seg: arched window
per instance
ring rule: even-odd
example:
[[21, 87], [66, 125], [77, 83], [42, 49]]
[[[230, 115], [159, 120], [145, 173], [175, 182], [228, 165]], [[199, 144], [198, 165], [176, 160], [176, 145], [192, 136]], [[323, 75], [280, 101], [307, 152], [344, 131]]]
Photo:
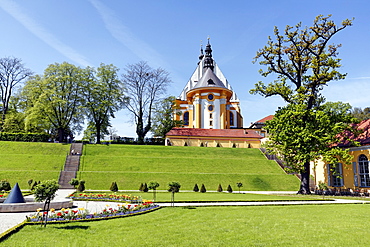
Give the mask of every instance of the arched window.
[[183, 119], [184, 125], [188, 126], [189, 124], [189, 112], [185, 112], [183, 116]]
[[339, 163], [334, 166], [332, 164], [328, 164], [328, 181], [329, 186], [338, 187], [344, 186], [343, 185], [342, 169], [342, 165], [343, 164]]
[[231, 111], [230, 114], [230, 126], [234, 126], [234, 115]]
[[358, 159], [359, 170], [360, 182], [360, 186], [363, 187], [370, 187], [369, 167], [369, 165], [368, 159], [365, 155], [361, 154]]

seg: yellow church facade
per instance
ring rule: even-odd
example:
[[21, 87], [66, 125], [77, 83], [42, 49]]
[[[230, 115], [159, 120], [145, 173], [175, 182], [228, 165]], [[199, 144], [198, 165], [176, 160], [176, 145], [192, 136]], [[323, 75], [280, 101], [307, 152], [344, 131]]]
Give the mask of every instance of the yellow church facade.
[[235, 147], [246, 148], [250, 147], [259, 148], [261, 136], [253, 130], [246, 131], [243, 127], [243, 118], [241, 113], [240, 102], [236, 94], [229, 83], [212, 56], [212, 49], [209, 40], [203, 53], [202, 49], [196, 69], [192, 75], [177, 99], [176, 98], [177, 111], [174, 115], [174, 120], [182, 120], [183, 124], [183, 128], [173, 128], [166, 136], [166, 145], [186, 146], [229, 147]]

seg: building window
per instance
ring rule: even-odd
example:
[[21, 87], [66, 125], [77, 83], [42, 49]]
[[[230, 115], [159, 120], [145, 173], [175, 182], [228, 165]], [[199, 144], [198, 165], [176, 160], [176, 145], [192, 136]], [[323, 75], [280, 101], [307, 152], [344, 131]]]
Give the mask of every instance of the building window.
[[213, 121], [211, 120], [209, 125], [212, 126], [213, 126]]
[[328, 182], [329, 186], [336, 187], [342, 187], [343, 185], [342, 169], [342, 165], [343, 164], [339, 163], [338, 164], [334, 166], [330, 164], [328, 166]]
[[213, 114], [211, 112], [209, 116], [210, 118], [211, 120], [213, 118]]
[[214, 108], [213, 105], [209, 105], [208, 108], [209, 111], [213, 111]]
[[360, 184], [361, 187], [370, 187], [369, 167], [369, 165], [368, 159], [365, 155], [361, 154], [358, 159], [359, 170]]
[[231, 111], [230, 114], [230, 126], [234, 126], [234, 115]]
[[207, 98], [208, 96], [208, 100], [212, 101], [214, 99], [214, 95], [210, 93], [211, 94], [208, 94]]
[[185, 112], [183, 116], [183, 119], [184, 125], [188, 126], [189, 124], [189, 112]]

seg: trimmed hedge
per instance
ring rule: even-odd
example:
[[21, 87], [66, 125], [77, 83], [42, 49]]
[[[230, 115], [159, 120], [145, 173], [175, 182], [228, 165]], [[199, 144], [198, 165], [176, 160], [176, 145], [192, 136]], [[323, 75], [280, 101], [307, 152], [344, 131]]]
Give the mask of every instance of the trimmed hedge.
[[31, 142], [48, 142], [51, 136], [49, 134], [43, 133], [12, 133], [0, 132], [0, 141], [12, 141]]

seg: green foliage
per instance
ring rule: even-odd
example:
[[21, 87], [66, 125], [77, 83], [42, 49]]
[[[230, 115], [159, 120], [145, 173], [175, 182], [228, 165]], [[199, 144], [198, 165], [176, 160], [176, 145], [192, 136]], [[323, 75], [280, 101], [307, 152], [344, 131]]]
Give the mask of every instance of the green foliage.
[[27, 116], [26, 121], [26, 129], [35, 126], [43, 126], [45, 130], [53, 130], [59, 142], [63, 142], [72, 130], [79, 130], [83, 121], [83, 112], [81, 108], [83, 104], [83, 99], [81, 95], [82, 87], [87, 79], [87, 73], [81, 68], [65, 62], [61, 64], [57, 63], [49, 65], [45, 70], [43, 75], [37, 75], [28, 80], [23, 89], [23, 94], [30, 107], [26, 111]]
[[29, 142], [46, 142], [50, 139], [50, 135], [45, 133], [12, 133], [0, 132], [0, 141], [10, 141]]
[[118, 186], [116, 182], [112, 182], [112, 183], [110, 187], [110, 191], [115, 192], [119, 191], [118, 190]]
[[79, 192], [83, 192], [85, 189], [85, 181], [84, 180], [80, 180], [79, 183], [77, 190]]
[[180, 106], [176, 105], [175, 101], [176, 97], [172, 96], [170, 96], [161, 101], [158, 105], [157, 103], [155, 110], [154, 108], [154, 112], [153, 125], [151, 131], [152, 132], [154, 136], [159, 137], [165, 138], [165, 136], [169, 130], [170, 131], [173, 127], [180, 127], [184, 124], [183, 123], [182, 121], [174, 120], [173, 117], [174, 113], [180, 115], [181, 115], [181, 111], [177, 112], [176, 110], [180, 108]]
[[353, 115], [351, 116], [361, 121], [365, 120], [370, 119], [370, 107], [365, 107], [367, 108], [362, 109], [359, 107], [355, 107], [351, 110], [350, 114]]
[[239, 190], [239, 194], [240, 192], [240, 188], [243, 187], [243, 183], [239, 182], [236, 183], [236, 184]]
[[75, 189], [79, 184], [79, 180], [75, 178], [72, 178], [69, 182], [70, 185], [74, 186]]
[[217, 192], [222, 192], [223, 190], [222, 186], [220, 185], [222, 184], [219, 184], [217, 190]]
[[145, 184], [141, 183], [139, 189], [139, 191], [143, 191], [144, 185]]
[[30, 179], [26, 182], [28, 183], [30, 190], [31, 188], [33, 183], [33, 179]]
[[199, 189], [197, 184], [195, 184], [193, 190], [195, 192], [199, 192]]
[[2, 180], [0, 180], [0, 191], [9, 191], [11, 190], [11, 186], [8, 180], [4, 179]]
[[160, 185], [158, 182], [154, 181], [150, 181], [148, 185], [148, 188], [154, 190], [156, 190]]
[[33, 191], [38, 183], [36, 182], [38, 181], [34, 181], [32, 184], [31, 188], [29, 188]]
[[113, 117], [115, 112], [123, 108], [125, 99], [123, 95], [123, 84], [118, 78], [118, 68], [111, 64], [109, 65], [102, 64], [96, 69], [89, 67], [85, 69], [87, 79], [83, 85], [82, 93], [84, 101], [84, 106], [87, 117], [90, 122], [91, 131], [96, 134], [96, 142], [99, 144], [104, 134], [108, 134], [108, 128], [110, 125], [110, 118]]
[[227, 190], [230, 194], [231, 192], [232, 194], [233, 190], [230, 184], [229, 184], [227, 188]]
[[40, 202], [47, 200], [51, 200], [54, 199], [56, 191], [59, 189], [59, 185], [57, 181], [55, 180], [47, 180], [41, 182], [36, 185], [33, 191], [33, 193], [35, 197], [35, 201]]
[[179, 191], [180, 187], [181, 189], [181, 184], [178, 182], [170, 182], [168, 185], [168, 191], [174, 193], [180, 192]]
[[327, 190], [328, 188], [328, 187], [325, 182], [319, 181], [318, 186], [320, 190]]
[[143, 190], [143, 192], [148, 192], [148, 190], [147, 183], [144, 183]]
[[206, 188], [204, 184], [202, 184], [200, 191], [201, 193], [205, 193], [206, 192]]

